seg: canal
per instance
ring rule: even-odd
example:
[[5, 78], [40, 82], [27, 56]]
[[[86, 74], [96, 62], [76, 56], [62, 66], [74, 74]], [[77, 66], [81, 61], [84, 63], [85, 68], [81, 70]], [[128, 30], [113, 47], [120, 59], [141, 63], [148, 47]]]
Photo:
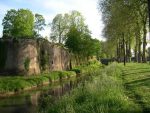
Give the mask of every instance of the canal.
[[66, 80], [61, 81], [50, 84], [51, 85], [41, 87], [37, 89], [35, 89], [28, 91], [21, 92], [17, 94], [7, 97], [0, 97], [0, 113], [37, 113], [38, 111], [46, 106], [46, 102], [44, 101], [47, 101], [52, 104], [53, 102], [57, 100], [66, 93], [69, 93], [73, 88], [78, 87], [81, 85], [83, 85], [85, 81], [89, 81], [91, 78], [91, 76], [82, 76], [74, 78], [73, 78]]

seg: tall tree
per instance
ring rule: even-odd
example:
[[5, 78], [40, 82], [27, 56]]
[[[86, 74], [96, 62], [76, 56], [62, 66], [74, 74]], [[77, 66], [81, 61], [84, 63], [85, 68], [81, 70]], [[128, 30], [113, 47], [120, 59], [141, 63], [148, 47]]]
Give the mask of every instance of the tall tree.
[[[101, 11], [103, 15], [103, 20], [105, 25], [104, 32], [104, 36], [106, 37], [107, 41], [111, 40], [114, 44], [115, 42], [114, 46], [116, 45], [117, 56], [118, 60], [123, 59], [127, 61], [129, 61], [127, 57], [131, 57], [131, 47], [134, 47], [133, 44], [135, 44], [135, 49], [135, 53], [137, 57], [137, 61], [141, 63], [141, 58], [143, 58], [142, 60], [145, 61], [145, 57], [146, 39], [146, 29], [147, 11], [146, 12], [147, 7], [145, 4], [145, 0], [140, 1], [138, 0], [132, 0], [128, 1], [120, 0], [99, 0], [99, 6]], [[141, 47], [141, 46], [143, 42], [143, 53]], [[130, 55], [127, 54], [129, 53]], [[120, 58], [123, 57], [125, 58]]]
[[15, 11], [17, 10], [12, 10], [8, 11], [3, 20], [3, 37], [12, 37], [16, 38], [25, 37], [32, 37], [33, 35], [34, 19], [34, 17], [31, 11], [27, 9], [18, 9], [20, 10]]
[[14, 9], [12, 9], [8, 11], [7, 12], [4, 18], [3, 19], [2, 26], [3, 24], [3, 37], [6, 37], [4, 38], [8, 37], [12, 37], [12, 31], [14, 28], [13, 24], [17, 15], [17, 11]]
[[51, 24], [51, 33], [52, 31], [51, 36], [51, 40], [57, 41], [58, 39], [58, 43], [63, 43], [63, 33], [66, 29], [66, 23], [64, 22], [64, 18], [62, 14], [57, 14], [54, 18]]
[[35, 16], [34, 28], [38, 35], [39, 36], [40, 35], [39, 32], [43, 30], [44, 30], [44, 28], [46, 25], [44, 17], [41, 15], [36, 13]]
[[89, 26], [85, 25], [85, 21], [84, 23], [85, 20], [81, 13], [77, 11], [72, 11], [69, 13], [67, 13], [63, 15], [64, 14], [57, 14], [54, 18], [51, 24], [51, 37], [50, 35], [51, 40], [56, 41], [54, 42], [58, 41], [60, 43], [65, 43], [65, 42], [67, 38], [67, 34], [72, 26], [79, 30], [79, 31], [83, 32], [87, 33], [85, 32], [91, 32], [87, 29], [88, 27]]

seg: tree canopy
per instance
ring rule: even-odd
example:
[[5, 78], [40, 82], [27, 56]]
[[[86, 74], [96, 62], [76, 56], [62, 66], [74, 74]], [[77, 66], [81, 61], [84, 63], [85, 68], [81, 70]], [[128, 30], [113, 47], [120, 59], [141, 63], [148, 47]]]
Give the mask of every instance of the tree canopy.
[[39, 32], [43, 30], [45, 29], [43, 28], [47, 25], [46, 24], [44, 17], [40, 14], [36, 13], [35, 16], [34, 28], [37, 35], [36, 36], [36, 37], [40, 37], [40, 36]]
[[34, 21], [34, 17], [31, 11], [27, 9], [20, 9], [18, 10], [12, 9], [8, 11], [7, 12], [7, 13], [4, 18], [3, 21], [2, 26], [3, 24], [3, 37], [16, 37], [14, 38], [23, 37], [32, 37], [33, 35]]
[[112, 57], [117, 57], [119, 62], [123, 60], [128, 62], [131, 58], [132, 57], [131, 50], [132, 48], [134, 50], [134, 54], [136, 61], [141, 62], [141, 61], [145, 62], [146, 60], [146, 55], [145, 57], [146, 51], [146, 47], [147, 43], [146, 40], [146, 36], [148, 25], [147, 27], [148, 13], [148, 9], [147, 0], [126, 0], [128, 1], [120, 0], [99, 0], [99, 8], [101, 13], [102, 11], [102, 18], [105, 25], [104, 29], [103, 30], [104, 37], [108, 40], [106, 41], [107, 45], [111, 44], [111, 49], [116, 50], [111, 54], [115, 55]]
[[53, 42], [64, 43], [65, 43], [65, 42], [67, 38], [67, 34], [72, 26], [79, 30], [79, 31], [84, 32], [89, 32], [87, 25], [85, 24], [85, 20], [81, 13], [77, 11], [73, 10], [75, 11], [71, 11], [70, 13], [61, 14], [57, 14], [54, 18], [51, 24], [51, 34], [50, 38]]
[[8, 11], [7, 12], [4, 18], [3, 19], [2, 26], [3, 24], [3, 37], [6, 38], [22, 38], [26, 37], [30, 38], [37, 37], [41, 37], [39, 32], [45, 29], [43, 28], [46, 26], [44, 17], [40, 14], [36, 13], [34, 17], [33, 13], [30, 10], [26, 9], [22, 9], [14, 10], [16, 9], [12, 9]]

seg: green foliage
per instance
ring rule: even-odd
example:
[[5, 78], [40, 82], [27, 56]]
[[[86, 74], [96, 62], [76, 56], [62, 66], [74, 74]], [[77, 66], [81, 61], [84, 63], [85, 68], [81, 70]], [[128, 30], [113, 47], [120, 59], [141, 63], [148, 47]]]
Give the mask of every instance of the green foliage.
[[28, 58], [25, 58], [24, 63], [24, 67], [26, 71], [29, 71], [30, 62], [30, 58], [26, 57]]
[[[138, 55], [138, 57], [143, 57], [143, 61], [145, 62], [145, 58], [146, 40], [146, 36], [148, 25], [147, 27], [148, 13], [148, 9], [147, 0], [131, 0], [127, 1], [121, 0], [99, 0], [99, 6], [98, 4], [99, 10], [102, 14], [103, 17], [102, 17], [104, 24], [103, 34], [106, 39], [106, 41], [104, 51], [107, 57], [117, 57], [119, 61], [121, 58], [126, 56], [128, 60], [131, 58], [131, 47], [134, 51], [135, 49], [135, 59]], [[125, 47], [124, 48], [124, 44], [126, 47], [126, 55], [122, 52]], [[141, 46], [143, 42], [143, 52], [141, 52]], [[137, 59], [139, 63], [140, 61], [141, 58]], [[125, 40], [125, 44], [124, 42]], [[116, 53], [117, 51], [117, 55]]]
[[64, 79], [76, 76], [76, 73], [72, 71], [56, 71], [58, 72], [53, 72], [41, 74], [36, 76], [26, 77], [17, 76], [9, 77], [1, 77], [0, 80], [0, 94], [6, 93], [11, 91], [14, 92], [20, 91], [22, 90], [29, 89], [33, 87], [35, 87], [42, 86], [45, 82], [50, 84], [51, 82], [58, 81], [61, 79]]
[[150, 101], [150, 78], [149, 74], [150, 72], [149, 68], [150, 70], [150, 65], [148, 64], [144, 64], [130, 63], [130, 64], [128, 63], [126, 67], [121, 67], [123, 75], [123, 77], [122, 75], [124, 81], [123, 81], [126, 87], [127, 93], [127, 94], [131, 99], [132, 97], [134, 101], [138, 103], [139, 103], [140, 107], [141, 105], [143, 109], [143, 111], [147, 112], [145, 111], [150, 111], [150, 103], [149, 105]]
[[74, 10], [75, 11], [71, 11], [71, 13], [65, 13], [64, 15], [62, 14], [57, 14], [54, 18], [51, 24], [51, 30], [52, 32], [50, 37], [51, 41], [61, 43], [65, 43], [67, 38], [67, 34], [71, 27], [73, 26], [79, 31], [81, 31], [85, 33], [85, 32], [89, 32], [88, 27], [87, 29], [87, 25], [85, 25], [84, 20], [84, 19], [83, 15], [79, 12]]
[[62, 43], [63, 42], [65, 37], [64, 38], [67, 28], [67, 20], [64, 19], [68, 19], [65, 17], [68, 15], [64, 15], [64, 16], [61, 14], [57, 14], [54, 18], [51, 24], [51, 31], [52, 31], [50, 39], [54, 42], [58, 41], [58, 43]]
[[7, 11], [7, 13], [4, 18], [2, 23], [3, 27], [3, 37], [10, 37], [14, 36], [12, 35], [13, 31], [12, 31], [14, 28], [12, 23], [16, 22], [15, 21], [15, 17], [17, 16], [17, 11], [14, 9], [10, 9], [12, 10]]
[[35, 14], [35, 18], [34, 27], [36, 33], [35, 34], [36, 37], [40, 37], [40, 36], [39, 32], [45, 29], [43, 28], [46, 26], [44, 17], [43, 16], [39, 14]]
[[92, 40], [91, 36], [89, 32], [84, 32], [79, 30], [74, 26], [72, 26], [69, 31], [67, 35], [67, 39], [65, 45], [68, 49], [69, 47], [69, 50], [75, 54], [85, 57], [94, 56], [94, 55], [98, 57], [99, 57], [101, 52], [100, 53], [101, 49], [101, 42], [99, 40], [93, 39]]
[[34, 17], [31, 11], [27, 9], [22, 9], [16, 10], [12, 9], [8, 11], [3, 20], [3, 24], [2, 22], [3, 28], [3, 37], [7, 38], [8, 37], [13, 37], [17, 38], [26, 37], [32, 37], [33, 35], [34, 19]]
[[49, 57], [47, 51], [43, 50], [41, 50], [40, 57], [40, 65], [42, 70], [46, 70], [47, 64], [48, 66]]
[[96, 70], [100, 70], [101, 66], [102, 66], [100, 62], [96, 60], [92, 60], [88, 62], [86, 62], [88, 63], [81, 66], [78, 66], [73, 68], [72, 71], [74, 71], [78, 74], [86, 74], [84, 75], [88, 74], [91, 75], [95, 72], [92, 70], [98, 71]]
[[81, 69], [80, 69], [76, 67], [77, 68], [70, 69], [73, 71], [77, 73], [77, 74], [81, 73]]
[[80, 49], [81, 35], [82, 33], [79, 31], [74, 27], [72, 27], [69, 31], [67, 35], [68, 38], [67, 39], [66, 44], [65, 42], [66, 47], [70, 49], [70, 51], [72, 51], [74, 53], [79, 53]]
[[[140, 113], [142, 112], [141, 108], [126, 96], [124, 92], [124, 88], [122, 83], [118, 77], [116, 76], [114, 76], [115, 73], [118, 74], [122, 75], [121, 74], [120, 68], [116, 68], [118, 67], [117, 64], [112, 64], [106, 69], [102, 70], [102, 71], [97, 73], [98, 76], [90, 82], [83, 83], [85, 84], [83, 86], [81, 83], [81, 86], [73, 90], [71, 93], [64, 96], [59, 100], [49, 107], [46, 109], [48, 109], [47, 112], [52, 113], [77, 113]], [[113, 76], [111, 73], [111, 72], [114, 73]], [[111, 69], [113, 70], [109, 70], [109, 69]]]

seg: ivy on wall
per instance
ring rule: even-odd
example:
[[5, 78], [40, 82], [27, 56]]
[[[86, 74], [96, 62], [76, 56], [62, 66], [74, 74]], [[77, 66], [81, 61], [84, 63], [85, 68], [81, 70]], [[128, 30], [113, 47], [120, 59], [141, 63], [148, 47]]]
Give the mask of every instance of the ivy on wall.
[[30, 61], [29, 57], [26, 57], [24, 61], [24, 67], [26, 71], [29, 71]]
[[46, 71], [46, 67], [48, 64], [49, 58], [48, 54], [45, 50], [41, 50], [40, 57], [40, 66], [44, 72], [45, 69]]

